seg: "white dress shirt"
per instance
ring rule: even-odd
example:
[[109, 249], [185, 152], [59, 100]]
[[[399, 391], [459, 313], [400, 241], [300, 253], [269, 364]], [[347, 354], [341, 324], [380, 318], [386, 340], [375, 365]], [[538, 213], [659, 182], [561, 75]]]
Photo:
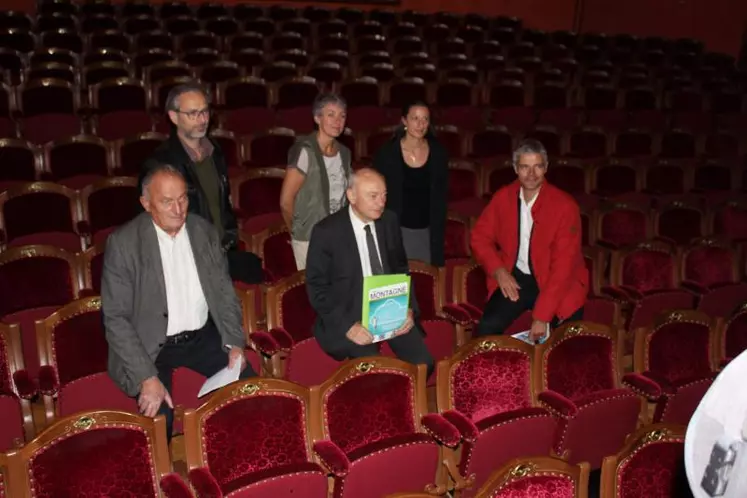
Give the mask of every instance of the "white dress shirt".
[[376, 232], [375, 223], [373, 222], [365, 223], [354, 213], [352, 206], [349, 206], [349, 213], [355, 236], [361, 263], [363, 277], [372, 276], [372, 273], [366, 237], [365, 226], [370, 225], [379, 259], [383, 268], [383, 260], [381, 259]]
[[184, 226], [173, 238], [159, 227], [155, 226], [159, 245], [164, 277], [167, 302], [168, 316], [167, 337], [183, 332], [202, 328], [208, 320], [208, 305], [199, 278], [187, 230]]
[[520, 202], [520, 221], [519, 234], [520, 232], [519, 249], [516, 264], [518, 270], [525, 274], [531, 274], [530, 256], [529, 255], [531, 234], [533, 225], [532, 208], [538, 197], [539, 191], [535, 194], [533, 199], [527, 203], [525, 200], [523, 189], [520, 188], [519, 192]]

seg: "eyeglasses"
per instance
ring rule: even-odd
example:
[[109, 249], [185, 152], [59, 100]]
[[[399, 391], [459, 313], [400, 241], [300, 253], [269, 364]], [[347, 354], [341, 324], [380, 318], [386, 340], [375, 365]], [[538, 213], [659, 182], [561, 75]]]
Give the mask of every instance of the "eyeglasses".
[[176, 112], [186, 115], [188, 119], [192, 120], [196, 120], [202, 117], [210, 117], [212, 110], [208, 108], [207, 109], [199, 110], [186, 111], [176, 110]]

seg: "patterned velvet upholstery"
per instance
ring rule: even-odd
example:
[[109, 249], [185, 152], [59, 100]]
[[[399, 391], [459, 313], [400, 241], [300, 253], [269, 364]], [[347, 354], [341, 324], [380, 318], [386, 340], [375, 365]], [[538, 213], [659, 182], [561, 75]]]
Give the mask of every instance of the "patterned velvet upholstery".
[[588, 464], [572, 465], [562, 460], [546, 456], [536, 456], [532, 458], [524, 457], [514, 459], [499, 467], [491, 475], [488, 481], [477, 494], [477, 498], [578, 498], [586, 495], [589, 476], [589, 469]]
[[733, 269], [735, 254], [730, 248], [713, 245], [699, 245], [689, 248], [683, 255], [683, 280], [695, 282], [707, 288], [719, 284], [730, 283], [734, 281]]
[[638, 210], [624, 207], [618, 207], [604, 213], [601, 218], [598, 230], [598, 236], [602, 239], [616, 246], [624, 246], [638, 243], [647, 239], [648, 235], [647, 225], [648, 223], [646, 213]]
[[[308, 406], [308, 393], [293, 386], [284, 391], [284, 381], [270, 381], [268, 390], [265, 382], [246, 384], [246, 391], [234, 397], [227, 393], [220, 393], [218, 398], [196, 412], [188, 412], [185, 424], [187, 428], [185, 435], [189, 451], [193, 449], [199, 452], [201, 463], [189, 457], [189, 467], [205, 466], [216, 481], [224, 495], [241, 490], [242, 497], [245, 489], [256, 488], [255, 495], [251, 493], [245, 496], [261, 496], [262, 488], [273, 481], [290, 479], [295, 474], [309, 472], [305, 485], [299, 484], [300, 488], [309, 487], [302, 496], [313, 496], [326, 488], [326, 480], [320, 467], [312, 463], [306, 427]], [[269, 490], [264, 489], [266, 497]]]
[[685, 322], [670, 322], [657, 328], [648, 339], [648, 370], [659, 375], [671, 383], [675, 383], [685, 380], [712, 374], [710, 363], [710, 330], [708, 324]]
[[635, 498], [644, 496], [652, 498], [666, 498], [674, 496], [674, 479], [678, 463], [682, 458], [684, 447], [684, 441], [673, 441], [647, 445], [640, 449], [626, 461], [622, 463], [618, 475], [618, 482], [617, 491], [620, 498]]
[[114, 412], [89, 412], [62, 419], [48, 428], [35, 439], [35, 443], [9, 456], [9, 467], [21, 470], [32, 487], [34, 496], [40, 498], [58, 498], [71, 497], [92, 498], [133, 496], [154, 498], [161, 496], [158, 481], [170, 471], [162, 416], [154, 422], [144, 417]]
[[534, 498], [575, 498], [576, 494], [576, 488], [572, 480], [564, 476], [535, 476], [515, 481], [488, 496], [491, 498], [522, 498], [530, 496]]
[[673, 287], [674, 271], [674, 261], [671, 254], [664, 252], [643, 247], [626, 255], [622, 265], [621, 285], [629, 286], [642, 293], [655, 290], [669, 289]]
[[158, 491], [151, 475], [151, 463], [146, 435], [138, 429], [113, 428], [94, 430], [60, 439], [52, 446], [37, 453], [29, 463], [30, 470], [37, 496], [92, 496], [113, 496], [119, 493], [128, 492], [138, 496], [154, 496]]
[[521, 351], [498, 350], [472, 356], [459, 364], [452, 371], [450, 383], [451, 398], [454, 409], [476, 422], [486, 419], [494, 415], [532, 406], [530, 376], [531, 358]]
[[327, 394], [325, 402], [326, 412], [325, 422], [331, 440], [346, 453], [351, 453], [361, 447], [399, 436], [415, 433], [413, 399], [415, 395], [411, 379], [404, 375], [392, 372], [373, 375], [363, 375], [346, 382]]
[[320, 439], [329, 440], [344, 453], [350, 463], [347, 475], [335, 477], [334, 494], [335, 498], [375, 498], [399, 491], [420, 491], [441, 481], [436, 472], [440, 475], [443, 468], [439, 462], [444, 458], [435, 439], [427, 434], [421, 426], [420, 416], [425, 410], [425, 366], [416, 367], [392, 358], [377, 357], [357, 360], [342, 367], [319, 388], [319, 398], [323, 415]]
[[532, 384], [532, 347], [503, 336], [494, 336], [483, 339], [476, 339], [459, 349], [451, 359], [438, 366], [438, 401], [439, 411], [465, 418], [465, 424], [474, 425], [475, 437], [463, 433], [462, 453], [459, 464], [460, 474], [464, 476], [475, 476], [473, 488], [462, 490], [464, 498], [475, 496], [476, 491], [494, 469], [512, 458], [529, 454], [551, 454], [557, 428], [557, 420], [545, 410], [534, 406]]
[[712, 324], [709, 317], [699, 312], [686, 310], [677, 310], [663, 313], [656, 318], [652, 327], [639, 329], [636, 334], [634, 366], [637, 373], [645, 376], [657, 384], [661, 394], [658, 398], [654, 418], [655, 422], [687, 423], [716, 374], [712, 367]]
[[556, 399], [548, 398], [544, 392], [539, 398], [562, 417], [555, 450], [559, 455], [569, 451], [571, 464], [586, 461], [595, 469], [600, 466], [603, 457], [617, 450], [624, 442], [627, 435], [634, 430], [638, 421], [641, 404], [639, 397], [632, 391], [618, 388], [619, 349], [620, 345], [617, 333], [597, 324], [578, 322], [562, 326], [554, 331], [552, 337], [542, 350], [543, 366], [543, 387], [550, 393], [559, 395], [576, 407], [572, 415], [562, 415], [563, 407], [556, 404]]
[[687, 496], [691, 493], [684, 471], [684, 439], [686, 427], [666, 424], [655, 424], [640, 429], [631, 435], [625, 446], [614, 456], [607, 457], [604, 461], [601, 478], [602, 496], [616, 496], [620, 498], [667, 498], [677, 496]]

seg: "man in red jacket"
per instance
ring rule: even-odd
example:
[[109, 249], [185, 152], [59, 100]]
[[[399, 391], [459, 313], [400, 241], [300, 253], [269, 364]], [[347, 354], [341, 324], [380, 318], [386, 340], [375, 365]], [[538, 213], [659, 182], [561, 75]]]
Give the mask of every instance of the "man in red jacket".
[[513, 154], [513, 164], [519, 180], [498, 190], [479, 218], [472, 232], [471, 243], [473, 254], [487, 274], [490, 296], [475, 335], [502, 334], [525, 310], [532, 309], [533, 320], [530, 332], [530, 339], [539, 340], [546, 334], [548, 325], [552, 328], [564, 321], [581, 320], [588, 289], [588, 274], [581, 248], [581, 223], [578, 205], [571, 196], [545, 181], [544, 177], [548, 167], [547, 151], [539, 141], [529, 139], [522, 142]]

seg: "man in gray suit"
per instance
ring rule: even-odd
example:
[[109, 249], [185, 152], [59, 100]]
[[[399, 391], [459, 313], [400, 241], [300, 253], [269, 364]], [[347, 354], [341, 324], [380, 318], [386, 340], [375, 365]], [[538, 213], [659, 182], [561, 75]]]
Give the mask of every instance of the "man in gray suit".
[[242, 328], [242, 313], [235, 293], [218, 232], [212, 224], [197, 215], [188, 214], [187, 186], [179, 171], [168, 164], [151, 169], [143, 180], [140, 200], [145, 211], [109, 236], [106, 247], [101, 288], [102, 311], [109, 350], [109, 374], [125, 393], [137, 398], [140, 411], [146, 416], [165, 415], [170, 438], [173, 420], [173, 403], [169, 394], [174, 368], [186, 367], [208, 377], [241, 361], [241, 379], [256, 375], [244, 358], [245, 339]]

